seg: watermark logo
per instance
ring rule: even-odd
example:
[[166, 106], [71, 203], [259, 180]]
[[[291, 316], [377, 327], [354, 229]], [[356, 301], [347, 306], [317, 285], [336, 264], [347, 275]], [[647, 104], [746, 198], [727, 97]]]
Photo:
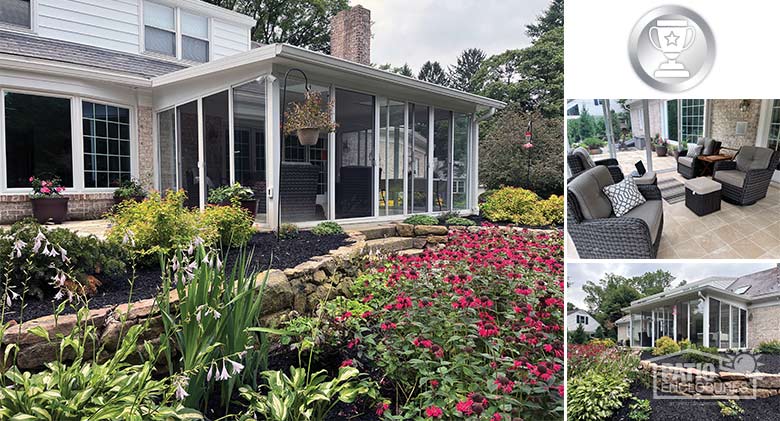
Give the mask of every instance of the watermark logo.
[[657, 89], [668, 92], [681, 92], [696, 86], [707, 76], [714, 62], [715, 52], [715, 42], [710, 28], [700, 15], [689, 9], [678, 6], [662, 6], [648, 12], [640, 18], [632, 30], [629, 41], [629, 54], [633, 68], [642, 80]]
[[653, 399], [711, 399], [715, 400], [732, 399], [756, 399], [759, 394], [758, 377], [752, 376], [762, 364], [750, 353], [740, 353], [732, 355], [712, 354], [690, 349], [649, 359], [643, 362], [644, 369], [652, 375]]

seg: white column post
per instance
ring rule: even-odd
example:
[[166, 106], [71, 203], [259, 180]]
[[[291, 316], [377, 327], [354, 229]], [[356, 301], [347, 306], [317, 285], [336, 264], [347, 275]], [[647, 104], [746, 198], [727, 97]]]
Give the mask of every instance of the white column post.
[[645, 137], [645, 150], [647, 165], [647, 171], [653, 171], [652, 152], [651, 144], [652, 138], [650, 127], [649, 110], [649, 100], [646, 99], [642, 100], [643, 112], [643, 118]]
[[228, 87], [228, 115], [229, 131], [228, 135], [229, 145], [229, 178], [231, 185], [236, 182], [235, 171], [235, 137], [233, 101], [233, 87]]
[[610, 111], [609, 99], [602, 99], [602, 107], [604, 115], [605, 123], [605, 131], [607, 138], [610, 157], [614, 159], [616, 158], [616, 153], [614, 135], [612, 128], [611, 112]]
[[[336, 158], [337, 156], [336, 131], [328, 133], [327, 166], [327, 206], [325, 220], [335, 220], [336, 218], [335, 204], [336, 198], [335, 192], [336, 180]], [[336, 89], [334, 85], [330, 85], [330, 98], [334, 105], [334, 111], [335, 109], [336, 97]], [[331, 117], [331, 122], [335, 123], [336, 119], [335, 111]]]
[[[372, 160], [373, 160], [374, 181], [372, 184], [373, 211], [373, 216], [376, 217], [380, 215], [379, 210], [380, 189], [378, 187], [380, 182], [379, 171], [379, 152], [380, 142], [381, 120], [380, 116], [381, 110], [380, 97], [374, 97], [374, 111], [375, 117], [373, 135], [374, 135], [373, 152]], [[387, 152], [385, 152], [385, 178], [387, 178]], [[389, 138], [386, 133], [385, 149], [387, 147]], [[385, 108], [389, 111], [389, 107]], [[388, 203], [385, 200], [385, 205]]]
[[629, 312], [629, 340], [629, 347], [633, 347], [634, 345], [634, 335], [633, 318], [633, 314]]
[[266, 105], [265, 109], [266, 117], [266, 140], [265, 144], [266, 160], [266, 219], [270, 227], [274, 230], [279, 229], [277, 225], [279, 208], [278, 203], [281, 193], [278, 177], [280, 165], [280, 148], [283, 148], [280, 130], [280, 93], [279, 80], [272, 75], [268, 75], [265, 80], [266, 92]]
[[709, 326], [710, 306], [709, 299], [705, 296], [704, 301], [705, 299], [705, 309], [703, 317], [703, 347], [709, 347]]
[[673, 304], [672, 310], [673, 318], [673, 339], [677, 342], [677, 314], [677, 305]]
[[656, 313], [653, 309], [652, 314], [651, 343], [651, 347], [655, 347], [655, 340], [657, 335], [656, 328]]
[[427, 205], [427, 209], [429, 213], [433, 212], [433, 195], [434, 191], [433, 186], [433, 175], [434, 153], [434, 121], [435, 115], [433, 106], [428, 106], [428, 149], [427, 172], [427, 188], [428, 192], [427, 197], [428, 201]]
[[205, 165], [204, 125], [203, 104], [203, 99], [201, 96], [197, 101], [198, 129], [198, 158], [199, 180], [199, 204], [201, 211], [205, 209], [206, 199]]
[[469, 156], [469, 168], [471, 168], [471, 173], [468, 181], [469, 185], [470, 198], [469, 205], [471, 209], [478, 212], [479, 185], [479, 123], [475, 115], [472, 115], [471, 120], [472, 130], [470, 130], [471, 137], [470, 146], [471, 152]]
[[453, 211], [454, 181], [454, 144], [455, 122], [455, 113], [450, 110], [450, 126], [448, 144], [448, 194], [448, 200], [447, 207], [448, 211]]

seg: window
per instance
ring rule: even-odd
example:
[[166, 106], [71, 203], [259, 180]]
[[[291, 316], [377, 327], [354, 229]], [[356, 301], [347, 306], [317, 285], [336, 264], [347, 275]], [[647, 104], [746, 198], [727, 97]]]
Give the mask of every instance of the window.
[[780, 100], [773, 100], [771, 118], [769, 130], [768, 143], [769, 148], [777, 150], [780, 143]]
[[5, 145], [7, 188], [30, 188], [29, 178], [33, 176], [49, 178], [58, 176], [66, 187], [74, 187], [72, 155], [71, 116], [71, 99], [61, 98], [6, 92], [4, 96], [5, 118]]
[[118, 187], [122, 182], [130, 179], [131, 175], [129, 109], [84, 101], [82, 105], [84, 152], [84, 166], [85, 188], [101, 188]]
[[145, 50], [175, 57], [177, 56], [176, 43], [176, 38], [175, 9], [154, 3], [148, 2], [144, 2]]
[[[209, 35], [209, 19], [183, 10], [146, 1], [144, 2], [145, 50], [149, 52], [153, 52], [190, 61], [203, 62], [209, 61], [210, 50]], [[177, 34], [177, 12], [180, 23], [181, 33]]]
[[681, 102], [681, 114], [682, 118], [681, 125], [682, 132], [680, 141], [681, 140], [688, 142], [695, 142], [704, 135], [705, 105], [705, 100], [701, 99], [683, 99]]
[[678, 125], [678, 100], [670, 100], [665, 102], [665, 108], [666, 130], [665, 137], [668, 139], [679, 140]]
[[732, 292], [735, 294], [741, 295], [746, 293], [751, 287], [753, 285], [746, 285], [737, 288]]
[[5, 24], [32, 29], [31, 16], [31, 0], [0, 0], [0, 23]]
[[579, 326], [580, 324], [584, 325], [588, 325], [588, 317], [586, 316], [580, 315], [576, 315], [576, 322]]

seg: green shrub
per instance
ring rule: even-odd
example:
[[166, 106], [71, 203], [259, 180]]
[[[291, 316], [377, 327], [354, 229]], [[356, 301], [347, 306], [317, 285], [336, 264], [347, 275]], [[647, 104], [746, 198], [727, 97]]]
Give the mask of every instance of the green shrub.
[[569, 379], [567, 389], [568, 415], [569, 419], [581, 421], [599, 421], [607, 419], [612, 415], [613, 411], [623, 406], [623, 400], [631, 396], [629, 391], [630, 383], [620, 372], [599, 372], [595, 370], [590, 370]]
[[504, 187], [491, 195], [481, 207], [482, 212], [487, 219], [494, 222], [507, 222], [530, 225], [545, 225], [545, 220], [543, 215], [539, 213], [535, 205], [539, 199], [537, 195], [531, 191], [520, 188], [512, 187]]
[[282, 239], [289, 239], [296, 238], [299, 233], [299, 229], [297, 225], [289, 223], [283, 223], [279, 228], [278, 236]]
[[602, 139], [594, 137], [588, 137], [590, 138], [585, 138], [581, 143], [586, 147], [590, 149], [600, 148], [606, 146], [607, 143]]
[[657, 356], [665, 355], [681, 351], [680, 350], [680, 346], [671, 338], [667, 336], [663, 336], [655, 341], [655, 347], [653, 348], [652, 355]]
[[652, 413], [652, 408], [649, 400], [645, 399], [639, 399], [635, 397], [633, 402], [630, 406], [629, 420], [634, 421], [649, 421]]
[[537, 202], [536, 206], [538, 212], [542, 214], [548, 224], [553, 225], [563, 225], [564, 217], [564, 200], [563, 196], [551, 195], [548, 199]]
[[130, 179], [123, 182], [119, 188], [114, 191], [114, 198], [129, 199], [137, 197], [145, 197], [147, 194], [146, 190], [144, 189], [139, 180], [134, 179]]
[[445, 222], [446, 225], [455, 226], [476, 226], [475, 222], [469, 219], [461, 217], [454, 217], [447, 219]]
[[344, 230], [338, 223], [330, 221], [320, 223], [311, 230], [314, 235], [321, 236], [335, 235], [344, 234]]
[[[683, 357], [686, 361], [690, 362], [699, 363], [717, 363], [718, 359], [708, 355], [704, 355], [697, 353], [686, 353]], [[687, 349], [691, 350], [695, 350], [705, 354], [716, 355], [718, 354], [718, 349], [714, 347], [707, 347], [691, 344], [691, 346]]]
[[204, 226], [215, 227], [219, 234], [220, 244], [224, 247], [239, 247], [245, 245], [253, 235], [255, 231], [253, 227], [253, 219], [249, 211], [237, 205], [225, 206], [208, 205], [201, 216]]
[[[12, 291], [17, 294], [26, 293], [39, 299], [56, 294], [64, 287], [69, 291], [80, 295], [93, 293], [86, 278], [89, 275], [106, 274], [112, 276], [122, 274], [125, 269], [124, 259], [126, 254], [120, 245], [100, 240], [94, 236], [80, 236], [69, 230], [61, 228], [49, 229], [40, 225], [32, 217], [13, 224], [8, 230], [0, 230], [0, 269], [0, 279], [6, 278]], [[53, 281], [59, 274], [64, 274], [67, 280], [63, 285], [54, 285]]]
[[720, 413], [725, 417], [732, 417], [736, 418], [741, 419], [745, 411], [735, 400], [730, 400], [725, 403], [721, 401], [718, 401], [718, 405], [720, 409]]
[[589, 345], [593, 345], [609, 347], [615, 347], [616, 345], [615, 341], [609, 338], [600, 339], [596, 338], [598, 339], [591, 339], [588, 343]]
[[780, 340], [769, 340], [771, 341], [766, 341], [759, 343], [758, 347], [756, 348], [756, 352], [766, 354], [773, 354], [777, 355], [780, 354]]
[[680, 345], [680, 350], [685, 350], [690, 349], [692, 345], [690, 341], [687, 339], [683, 339], [678, 342], [679, 347]]
[[244, 187], [239, 183], [234, 183], [233, 185], [216, 187], [210, 190], [208, 197], [208, 203], [213, 204], [224, 204], [233, 203], [234, 201], [249, 200], [254, 199], [254, 191], [250, 188]]
[[438, 225], [439, 223], [438, 218], [428, 215], [414, 215], [405, 219], [403, 223], [414, 225]]
[[145, 259], [145, 263], [152, 263], [157, 261], [156, 257], [158, 253], [169, 254], [175, 249], [188, 246], [197, 237], [201, 238], [206, 244], [216, 244], [219, 234], [217, 227], [211, 227], [203, 225], [199, 210], [187, 209], [184, 205], [186, 194], [182, 191], [169, 191], [163, 199], [158, 192], [154, 192], [144, 201], [139, 203], [126, 201], [119, 205], [114, 213], [110, 215], [111, 225], [107, 233], [107, 238], [112, 241], [125, 244], [130, 250]]
[[499, 191], [496, 189], [490, 189], [492, 190], [487, 190], [479, 195], [478, 198], [478, 203], [482, 204], [486, 202], [496, 191]]

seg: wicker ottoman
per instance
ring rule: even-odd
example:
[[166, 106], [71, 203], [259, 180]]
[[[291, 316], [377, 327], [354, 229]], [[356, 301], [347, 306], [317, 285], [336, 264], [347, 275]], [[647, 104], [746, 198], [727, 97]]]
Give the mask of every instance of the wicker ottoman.
[[721, 184], [706, 177], [699, 177], [685, 181], [685, 201], [686, 207], [699, 216], [703, 216], [714, 212], [720, 210], [721, 206]]

